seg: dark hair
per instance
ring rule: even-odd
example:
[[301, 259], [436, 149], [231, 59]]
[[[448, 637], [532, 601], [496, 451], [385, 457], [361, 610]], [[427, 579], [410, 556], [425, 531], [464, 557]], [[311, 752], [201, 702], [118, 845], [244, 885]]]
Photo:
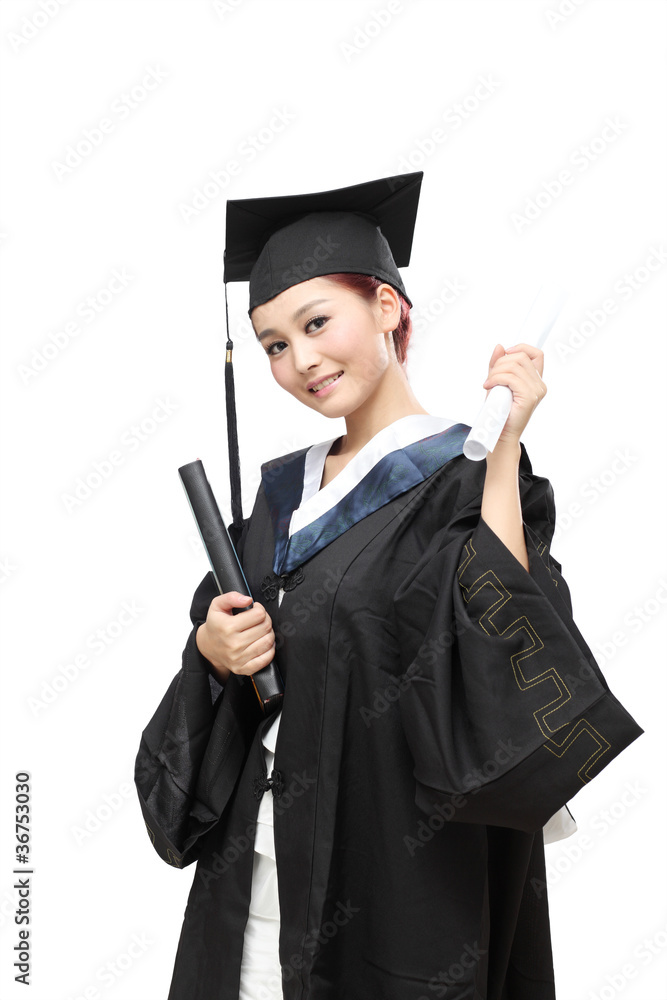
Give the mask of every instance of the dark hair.
[[[356, 273], [334, 273], [322, 276], [350, 290], [355, 291], [368, 301], [374, 300], [376, 296], [376, 290], [383, 284], [387, 283], [373, 276]], [[406, 362], [408, 344], [412, 333], [412, 324], [410, 314], [410, 307], [404, 296], [396, 289], [400, 302], [401, 310], [399, 322], [393, 333], [394, 344], [397, 358], [400, 364], [404, 366]]]

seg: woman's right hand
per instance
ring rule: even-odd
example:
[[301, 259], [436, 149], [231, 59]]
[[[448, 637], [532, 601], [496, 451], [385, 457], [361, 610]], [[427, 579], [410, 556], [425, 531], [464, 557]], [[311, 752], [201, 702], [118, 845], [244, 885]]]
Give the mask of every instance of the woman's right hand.
[[201, 654], [209, 661], [221, 683], [225, 682], [231, 673], [242, 675], [251, 675], [271, 663], [275, 655], [275, 638], [271, 618], [261, 604], [255, 602], [248, 610], [238, 614], [232, 614], [232, 608], [248, 607], [250, 600], [249, 596], [232, 591], [215, 597], [209, 606], [206, 622], [199, 626], [196, 635], [196, 644]]

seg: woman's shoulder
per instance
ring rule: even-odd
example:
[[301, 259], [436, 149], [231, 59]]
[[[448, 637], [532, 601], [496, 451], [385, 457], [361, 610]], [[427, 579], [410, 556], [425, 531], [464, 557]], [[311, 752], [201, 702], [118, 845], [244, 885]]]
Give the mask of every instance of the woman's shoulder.
[[315, 442], [277, 456], [262, 463], [260, 469], [261, 480], [265, 487], [275, 483], [283, 477], [291, 480], [295, 477], [302, 477], [306, 467], [306, 459], [310, 451], [311, 459], [325, 456], [336, 438], [332, 438], [327, 440]]
[[305, 455], [311, 445], [299, 449], [276, 456], [263, 462], [260, 467], [262, 473], [266, 470], [273, 469], [285, 464], [290, 464], [298, 460]]

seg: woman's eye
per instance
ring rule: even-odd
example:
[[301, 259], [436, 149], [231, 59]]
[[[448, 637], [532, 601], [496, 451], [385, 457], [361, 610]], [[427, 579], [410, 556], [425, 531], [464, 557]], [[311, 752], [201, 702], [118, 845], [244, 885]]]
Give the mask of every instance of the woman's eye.
[[[328, 317], [324, 316], [317, 316], [308, 321], [305, 326], [305, 333], [316, 332], [322, 328], [323, 324], [327, 321]], [[281, 341], [274, 341], [265, 349], [268, 356], [276, 356], [282, 353], [282, 349], [287, 346], [285, 342]], [[275, 348], [280, 348], [280, 350], [276, 350]]]
[[266, 349], [267, 355], [273, 356], [281, 352], [274, 351], [273, 348], [276, 347], [285, 346], [285, 343], [280, 341], [273, 341]]
[[317, 330], [321, 329], [321, 326], [327, 321], [327, 317], [323, 316], [317, 316], [312, 319], [306, 324], [305, 329], [308, 333], [308, 328], [315, 324], [319, 324], [314, 328]]

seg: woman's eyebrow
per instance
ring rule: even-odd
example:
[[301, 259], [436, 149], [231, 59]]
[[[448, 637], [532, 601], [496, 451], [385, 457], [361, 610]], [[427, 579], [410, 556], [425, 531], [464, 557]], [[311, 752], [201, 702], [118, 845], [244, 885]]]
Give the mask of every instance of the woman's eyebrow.
[[[326, 299], [316, 299], [318, 300], [313, 300], [303, 305], [296, 310], [292, 316], [292, 322], [296, 322], [303, 314], [315, 306], [330, 301]], [[257, 340], [260, 342], [266, 337], [277, 332], [270, 328], [263, 331], [257, 336]]]

